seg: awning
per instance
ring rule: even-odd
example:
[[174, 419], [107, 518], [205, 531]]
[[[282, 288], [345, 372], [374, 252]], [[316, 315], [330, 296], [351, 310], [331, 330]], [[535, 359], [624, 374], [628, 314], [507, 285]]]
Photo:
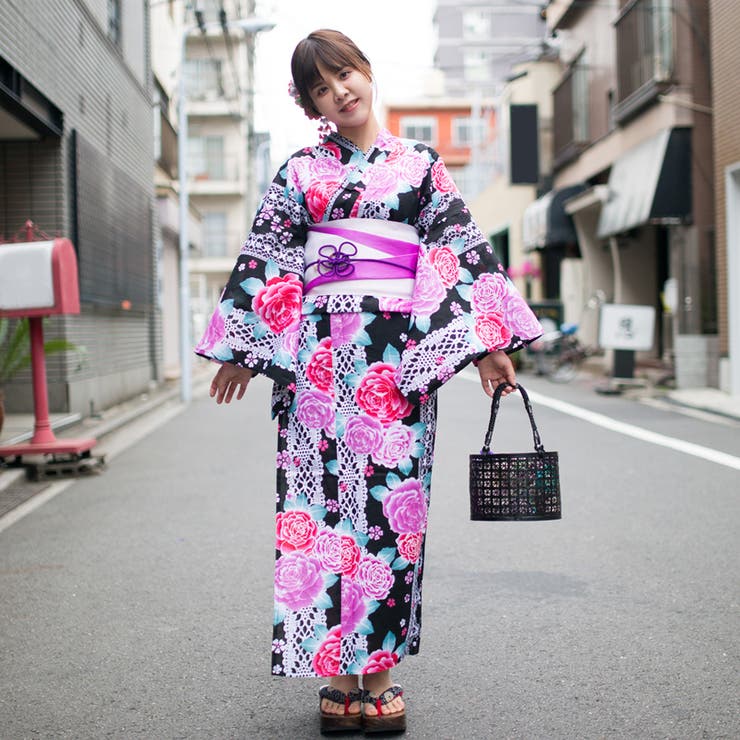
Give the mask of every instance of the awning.
[[608, 183], [609, 196], [601, 211], [597, 232], [598, 238], [605, 238], [648, 223], [681, 223], [691, 214], [691, 151], [690, 128], [675, 128], [661, 131], [627, 152], [612, 165]]
[[578, 184], [549, 192], [529, 205], [525, 210], [523, 217], [523, 245], [526, 250], [577, 242], [571, 216], [564, 211], [564, 202], [585, 189], [584, 185]]

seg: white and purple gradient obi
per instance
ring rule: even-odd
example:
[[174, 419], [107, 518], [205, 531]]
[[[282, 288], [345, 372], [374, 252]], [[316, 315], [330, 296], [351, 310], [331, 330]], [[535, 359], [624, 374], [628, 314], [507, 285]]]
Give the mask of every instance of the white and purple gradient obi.
[[398, 298], [410, 298], [413, 293], [419, 247], [419, 239], [416, 227], [406, 224], [381, 220], [352, 218], [319, 223], [309, 226], [305, 252], [304, 294], [308, 296], [345, 294], [384, 296]]

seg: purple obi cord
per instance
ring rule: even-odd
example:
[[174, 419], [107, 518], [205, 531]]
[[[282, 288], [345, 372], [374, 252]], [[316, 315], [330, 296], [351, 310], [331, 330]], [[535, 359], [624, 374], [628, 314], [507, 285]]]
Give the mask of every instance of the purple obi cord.
[[[315, 266], [319, 275], [305, 285], [306, 293], [316, 286], [340, 280], [385, 280], [397, 278], [414, 278], [418, 254], [418, 244], [382, 236], [377, 234], [321, 224], [309, 226], [309, 232], [326, 233], [343, 240], [339, 244], [327, 243], [318, 248], [318, 258], [305, 264], [305, 269]], [[368, 254], [367, 247], [386, 253], [386, 257], [366, 257], [362, 254]]]

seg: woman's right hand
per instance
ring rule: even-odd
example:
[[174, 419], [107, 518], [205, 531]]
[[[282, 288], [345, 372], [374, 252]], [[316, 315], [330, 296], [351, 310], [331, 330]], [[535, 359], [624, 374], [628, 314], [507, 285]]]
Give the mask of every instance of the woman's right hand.
[[246, 368], [239, 367], [233, 364], [227, 363], [223, 363], [219, 369], [213, 379], [210, 388], [210, 396], [215, 397], [218, 404], [231, 402], [236, 391], [236, 400], [241, 400], [243, 397], [249, 382], [255, 374], [253, 370]]

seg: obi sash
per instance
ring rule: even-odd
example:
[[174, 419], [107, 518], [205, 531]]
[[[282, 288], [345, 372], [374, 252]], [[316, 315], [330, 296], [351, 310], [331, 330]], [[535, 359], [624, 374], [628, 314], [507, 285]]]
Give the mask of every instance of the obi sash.
[[407, 224], [376, 219], [349, 218], [309, 225], [305, 253], [304, 294], [310, 296], [344, 294], [384, 296], [403, 298], [410, 298], [413, 291], [419, 245], [418, 233], [415, 227]]

